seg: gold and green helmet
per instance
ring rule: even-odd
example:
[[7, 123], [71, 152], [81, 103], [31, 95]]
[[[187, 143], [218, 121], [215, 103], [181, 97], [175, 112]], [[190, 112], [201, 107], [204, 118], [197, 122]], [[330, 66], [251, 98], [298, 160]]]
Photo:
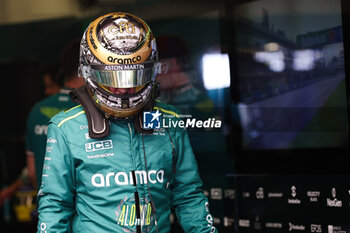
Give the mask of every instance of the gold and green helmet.
[[[89, 90], [91, 96], [99, 108], [108, 115], [115, 118], [130, 118], [137, 115], [148, 102], [154, 98], [155, 84], [155, 77], [159, 71], [158, 54], [155, 39], [149, 27], [143, 20], [138, 17], [127, 13], [117, 12], [104, 15], [98, 18], [91, 23], [85, 31], [81, 41], [80, 50], [80, 55], [79, 74], [84, 78]], [[111, 90], [122, 88], [134, 88], [133, 94], [117, 94]]]

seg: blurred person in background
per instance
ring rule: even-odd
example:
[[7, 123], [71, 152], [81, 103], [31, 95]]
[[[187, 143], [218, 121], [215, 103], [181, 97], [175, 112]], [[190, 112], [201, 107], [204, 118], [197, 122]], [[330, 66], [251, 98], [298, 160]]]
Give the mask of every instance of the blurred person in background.
[[203, 101], [211, 105], [206, 108], [213, 107], [213, 103], [211, 101], [206, 95], [205, 90], [201, 90], [195, 84], [198, 80], [197, 73], [190, 63], [190, 57], [188, 48], [184, 40], [177, 36], [173, 35], [163, 35], [157, 37], [156, 40], [158, 48], [160, 62], [162, 63], [162, 72], [157, 75], [156, 81], [160, 83], [161, 93], [159, 100], [177, 107], [184, 112], [192, 111], [196, 108], [203, 106]]
[[[74, 39], [66, 45], [61, 54], [59, 62], [60, 68], [55, 78], [56, 83], [62, 82], [64, 85], [59, 91], [59, 92], [37, 103], [32, 109], [27, 120], [26, 142], [27, 164], [29, 177], [32, 181], [36, 190], [41, 183], [41, 177], [46, 147], [48, 121], [59, 112], [67, 110], [76, 105], [76, 104], [72, 102], [70, 96], [69, 97], [70, 88], [76, 88], [85, 84], [83, 78], [78, 77], [77, 65], [79, 60], [79, 51], [80, 39]], [[54, 84], [50, 86], [46, 86], [45, 93], [52, 93], [54, 90]]]
[[173, 105], [179, 109], [183, 114], [191, 116], [192, 118], [205, 119], [212, 117], [218, 117], [218, 112], [215, 108], [214, 103], [209, 97], [206, 90], [202, 84], [197, 70], [191, 62], [190, 54], [186, 42], [178, 36], [174, 35], [161, 35], [156, 38], [159, 55], [159, 59], [162, 65], [161, 72], [157, 75], [156, 80], [160, 85], [161, 93], [158, 99], [163, 102]]
[[[156, 81], [159, 82], [161, 90], [159, 100], [177, 107], [183, 114], [189, 118], [193, 118], [205, 120], [211, 118], [221, 119], [221, 117], [217, 108], [209, 97], [206, 90], [201, 83], [197, 69], [191, 63], [190, 53], [186, 42], [178, 36], [174, 35], [161, 35], [156, 38], [159, 55], [159, 59], [162, 65], [162, 72], [157, 74]], [[215, 140], [208, 133], [210, 129], [201, 130], [197, 128], [188, 128], [188, 131], [193, 149], [197, 152], [205, 150], [202, 142], [206, 142], [206, 146], [212, 146], [212, 148], [216, 148]], [[194, 134], [196, 132], [202, 132], [206, 132]]]
[[[234, 163], [231, 157], [228, 145], [228, 138], [225, 134], [225, 129], [228, 125], [225, 115], [226, 108], [224, 112], [222, 107], [227, 106], [223, 95], [215, 104], [211, 98], [216, 98], [215, 92], [210, 96], [210, 92], [205, 88], [202, 82], [199, 70], [195, 65], [192, 55], [188, 48], [191, 48], [181, 36], [167, 34], [156, 37], [157, 44], [159, 55], [159, 60], [162, 64], [162, 72], [157, 75], [156, 79], [160, 84], [161, 90], [159, 100], [172, 105], [180, 109], [184, 117], [191, 120], [198, 119], [205, 121], [209, 119], [214, 119], [219, 121], [223, 124], [218, 128], [214, 127], [188, 127], [187, 130], [189, 137], [199, 168], [203, 184], [203, 189], [208, 192], [217, 188], [223, 188], [232, 187], [232, 186], [226, 175], [234, 173]], [[209, 197], [209, 202], [211, 205], [211, 213], [215, 216], [222, 216], [224, 209], [222, 205]], [[213, 158], [215, 158], [215, 162], [213, 164]]]
[[[54, 95], [60, 91], [63, 86], [63, 79], [62, 75], [59, 75], [59, 65], [57, 64], [48, 64], [47, 66], [46, 64], [42, 70], [43, 75], [42, 79], [44, 86], [44, 92], [47, 97]], [[33, 182], [29, 179], [28, 172], [28, 168], [26, 165], [22, 170], [22, 171], [19, 177], [12, 183], [8, 186], [2, 189], [0, 193], [0, 207], [2, 206], [5, 200], [13, 196], [17, 190], [19, 190], [22, 186], [26, 184], [30, 186], [34, 184], [30, 183]]]
[[54, 95], [60, 91], [63, 86], [63, 80], [62, 76], [59, 72], [59, 65], [57, 64], [49, 64], [51, 65], [46, 65], [43, 72], [43, 81], [45, 90], [45, 94], [46, 96], [50, 96]]
[[27, 158], [27, 166], [24, 167], [19, 177], [11, 184], [0, 191], [0, 207], [3, 205], [4, 201], [12, 197], [21, 187], [26, 186], [32, 187], [35, 190], [37, 190], [37, 184], [40, 184], [43, 163], [46, 146], [46, 141], [47, 125], [51, 117], [60, 111], [68, 109], [75, 105], [71, 100], [69, 96], [69, 88], [74, 88], [79, 87], [84, 84], [83, 79], [77, 76], [77, 66], [73, 66], [72, 64], [78, 64], [79, 56], [79, 49], [80, 39], [76, 39], [68, 43], [61, 53], [60, 58], [59, 65], [46, 65], [43, 69], [43, 76], [44, 92], [48, 97], [38, 102], [32, 109], [27, 120], [26, 140]]

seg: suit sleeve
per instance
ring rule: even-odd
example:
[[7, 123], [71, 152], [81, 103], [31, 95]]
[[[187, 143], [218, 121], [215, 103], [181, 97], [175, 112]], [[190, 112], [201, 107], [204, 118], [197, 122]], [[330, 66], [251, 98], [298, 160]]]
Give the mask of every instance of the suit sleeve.
[[213, 225], [213, 219], [209, 211], [208, 201], [202, 190], [202, 182], [200, 178], [197, 165], [188, 136], [186, 131], [182, 129], [177, 129], [175, 140], [177, 157], [175, 178], [172, 185], [172, 203], [175, 209], [175, 212], [179, 220], [182, 227], [186, 233], [210, 233], [217, 232], [216, 228]]
[[61, 129], [51, 122], [48, 129], [46, 153], [44, 162], [42, 179], [42, 183], [38, 193], [38, 198], [39, 206], [38, 210], [39, 214], [38, 233], [66, 232], [70, 232], [72, 219], [75, 211], [74, 205], [75, 188], [74, 165], [67, 143], [66, 139]]

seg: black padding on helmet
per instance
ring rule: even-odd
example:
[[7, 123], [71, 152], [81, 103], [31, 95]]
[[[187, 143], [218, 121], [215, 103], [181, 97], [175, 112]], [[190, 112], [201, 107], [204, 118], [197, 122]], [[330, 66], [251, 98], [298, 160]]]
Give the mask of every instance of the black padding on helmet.
[[109, 119], [106, 118], [104, 113], [103, 113], [96, 107], [91, 98], [89, 94], [86, 85], [82, 86], [82, 87], [74, 89], [70, 93], [70, 95], [73, 101], [82, 105], [83, 108], [87, 117], [88, 122], [89, 134], [90, 138], [97, 139], [103, 138], [109, 135], [110, 131], [110, 124]]

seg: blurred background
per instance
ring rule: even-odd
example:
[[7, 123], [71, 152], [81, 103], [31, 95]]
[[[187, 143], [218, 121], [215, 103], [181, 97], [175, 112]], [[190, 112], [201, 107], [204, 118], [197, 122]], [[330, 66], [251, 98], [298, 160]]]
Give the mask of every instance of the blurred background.
[[[214, 224], [221, 232], [350, 232], [350, 171], [347, 160], [349, 154], [349, 82], [346, 78], [349, 74], [349, 16], [350, 4], [343, 0], [117, 0], [0, 0], [0, 62], [2, 129], [0, 144], [0, 183], [2, 189], [13, 183], [26, 165], [25, 140], [26, 119], [33, 105], [45, 97], [44, 67], [57, 64], [61, 51], [68, 42], [75, 38], [80, 38], [91, 21], [108, 12], [123, 11], [137, 15], [148, 23], [156, 38], [161, 62], [166, 64], [167, 73], [156, 78], [161, 85], [161, 101], [175, 105], [187, 117], [205, 120], [209, 119], [222, 121], [221, 128], [189, 128], [188, 130], [203, 181], [204, 191], [209, 200]], [[23, 187], [2, 203], [0, 215], [1, 232], [35, 232], [35, 195], [29, 187]], [[182, 232], [176, 220], [172, 218], [172, 232]]]

